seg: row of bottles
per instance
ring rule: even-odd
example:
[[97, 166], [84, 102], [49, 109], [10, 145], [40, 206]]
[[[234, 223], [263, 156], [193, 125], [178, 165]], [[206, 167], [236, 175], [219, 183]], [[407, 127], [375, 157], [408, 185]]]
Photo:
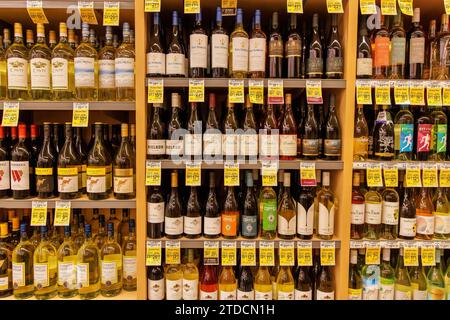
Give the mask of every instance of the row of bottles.
[[198, 159], [202, 158], [216, 160], [227, 158], [257, 159], [258, 155], [262, 158], [271, 159], [293, 160], [300, 157], [309, 159], [324, 158], [331, 160], [339, 160], [341, 153], [341, 131], [337, 115], [335, 95], [331, 94], [327, 114], [322, 105], [305, 104], [304, 100], [299, 104], [293, 104], [292, 94], [285, 94], [285, 105], [252, 105], [248, 96], [243, 109], [232, 103], [227, 103], [226, 111], [218, 106], [215, 93], [210, 93], [208, 110], [198, 103], [190, 103], [189, 114], [183, 111], [179, 94], [171, 93], [171, 113], [159, 104], [153, 104], [152, 110], [152, 116], [148, 123], [147, 140], [147, 157], [151, 159], [159, 159], [167, 157], [178, 160], [181, 156]]
[[27, 30], [27, 42], [24, 44], [22, 26], [19, 22], [14, 24], [14, 40], [11, 44], [9, 29], [4, 29], [3, 47], [0, 47], [0, 99], [19, 100], [48, 100], [65, 101], [69, 100], [86, 101], [133, 101], [135, 97], [135, 65], [134, 34], [132, 41], [130, 26], [126, 21], [123, 26], [123, 35], [121, 44], [114, 48], [112, 27], [106, 27], [105, 41], [101, 47], [93, 29], [89, 29], [89, 25], [83, 22], [81, 43], [77, 46], [74, 29], [68, 29], [66, 23], [60, 22], [59, 27], [60, 42], [56, 45], [56, 34], [53, 30], [50, 34], [52, 43], [47, 44], [44, 25], [37, 23], [37, 38], [35, 44], [31, 30]]
[[325, 40], [325, 33], [319, 24], [319, 14], [314, 14], [307, 27], [307, 18], [302, 17], [302, 31], [298, 26], [298, 14], [288, 14], [288, 30], [283, 33], [282, 16], [276, 11], [272, 13], [270, 27], [270, 31], [264, 32], [269, 26], [264, 23], [261, 11], [256, 9], [253, 18], [251, 32], [247, 33], [244, 27], [243, 10], [238, 7], [235, 21], [234, 30], [230, 33], [224, 28], [225, 22], [222, 16], [222, 9], [218, 6], [215, 21], [211, 23], [211, 30], [206, 27], [201, 13], [195, 15], [195, 23], [191, 29], [188, 38], [177, 11], [172, 11], [172, 30], [164, 29], [159, 12], [153, 14], [152, 24], [149, 28], [150, 37], [147, 49], [147, 74], [151, 77], [162, 77], [160, 76], [202, 78], [206, 77], [221, 78], [227, 77], [236, 78], [317, 78], [342, 79], [344, 63], [343, 56], [343, 49], [338, 30], [338, 14], [331, 14], [331, 25]]
[[192, 249], [188, 249], [181, 265], [165, 264], [161, 266], [155, 266], [147, 267], [148, 289], [148, 300], [155, 300], [278, 300], [334, 300], [335, 294], [334, 268], [329, 266], [321, 266], [318, 251], [316, 251], [313, 267], [305, 266], [292, 267], [276, 265], [272, 267], [262, 266], [255, 267], [243, 266], [230, 266], [202, 265], [199, 252]]

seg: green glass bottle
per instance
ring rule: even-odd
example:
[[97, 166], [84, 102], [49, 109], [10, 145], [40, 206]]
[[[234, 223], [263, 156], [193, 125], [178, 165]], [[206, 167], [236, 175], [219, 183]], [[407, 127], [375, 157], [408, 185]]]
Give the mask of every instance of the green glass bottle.
[[78, 294], [76, 276], [77, 248], [71, 237], [71, 227], [67, 225], [64, 229], [64, 239], [63, 243], [59, 247], [57, 252], [58, 266], [58, 275], [57, 286], [58, 296], [61, 298], [70, 298], [75, 296]]
[[421, 262], [420, 255], [419, 258], [419, 265], [417, 266], [412, 266], [409, 268], [409, 272], [411, 281], [411, 285], [413, 292], [413, 300], [426, 300], [427, 296], [427, 282], [424, 270], [422, 265]]
[[28, 238], [27, 233], [27, 224], [21, 224], [20, 228], [21, 238], [19, 243], [14, 250], [12, 256], [12, 268], [13, 292], [16, 299], [26, 299], [31, 297], [34, 293], [33, 270], [33, 255], [35, 248]]
[[397, 261], [395, 272], [395, 300], [412, 300], [412, 291], [410, 277], [406, 267], [405, 268], [404, 261], [403, 252], [403, 248], [400, 248], [400, 256]]
[[261, 191], [259, 199], [260, 225], [261, 237], [265, 239], [275, 239], [277, 232], [277, 195], [272, 187], [266, 186]]
[[33, 265], [34, 275], [33, 273], [35, 291], [34, 294], [37, 299], [50, 299], [57, 295], [57, 250], [49, 240], [47, 226], [41, 226], [41, 240], [33, 255]]
[[394, 296], [395, 274], [394, 270], [390, 264], [390, 248], [383, 248], [382, 255], [382, 261], [380, 267], [380, 283], [379, 300], [394, 300]]
[[446, 287], [445, 284], [444, 277], [442, 273], [441, 266], [441, 260], [440, 249], [435, 249], [435, 265], [430, 268], [427, 275], [427, 300], [445, 300]]
[[122, 287], [122, 251], [120, 246], [117, 242], [114, 237], [114, 223], [108, 223], [107, 228], [108, 236], [107, 240], [100, 251], [101, 265], [101, 294], [106, 297], [112, 297], [117, 295], [121, 293]]
[[85, 226], [85, 241], [78, 251], [77, 256], [77, 280], [79, 291], [80, 299], [92, 299], [98, 296], [100, 289], [100, 256], [99, 251], [92, 239], [91, 234], [91, 226], [87, 223]]
[[11, 276], [12, 268], [12, 252], [13, 248], [9, 242], [8, 244], [8, 223], [5, 222], [0, 224], [0, 260], [2, 263], [0, 266], [0, 298], [3, 298], [9, 296], [13, 293], [12, 286], [12, 280]]

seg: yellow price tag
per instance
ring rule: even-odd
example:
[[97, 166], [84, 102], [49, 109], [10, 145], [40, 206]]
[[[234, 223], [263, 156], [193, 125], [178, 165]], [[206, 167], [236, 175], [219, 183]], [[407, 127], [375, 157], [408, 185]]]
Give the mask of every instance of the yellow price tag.
[[250, 78], [249, 83], [249, 92], [250, 102], [253, 104], [264, 104], [264, 81], [262, 80], [251, 80]]
[[261, 171], [262, 178], [262, 182], [263, 186], [276, 186], [278, 185], [277, 181], [277, 177], [278, 167], [276, 162], [267, 161], [263, 161], [262, 164], [262, 173]]
[[200, 0], [184, 0], [184, 13], [187, 14], [193, 14], [200, 13]]
[[442, 166], [441, 164], [440, 171], [439, 182], [439, 186], [442, 188], [446, 188], [450, 187], [450, 168], [446, 166]]
[[425, 105], [424, 88], [423, 82], [419, 82], [411, 81], [410, 84], [410, 101], [411, 105]]
[[380, 263], [380, 247], [379, 243], [368, 243], [366, 246], [365, 264], [379, 265]]
[[382, 15], [396, 15], [397, 13], [396, 4], [396, 0], [381, 0], [381, 11]]
[[225, 16], [232, 16], [236, 15], [237, 5], [237, 0], [223, 0], [221, 1], [222, 15]]
[[271, 104], [283, 104], [284, 102], [284, 93], [283, 80], [268, 80], [268, 103]]
[[148, 79], [148, 103], [157, 103], [162, 104], [164, 100], [164, 93], [163, 86], [164, 88], [163, 79]]
[[190, 79], [189, 82], [189, 102], [203, 102], [205, 101], [204, 86], [204, 80], [200, 80]]
[[73, 105], [72, 127], [88, 127], [89, 119], [89, 103], [74, 102]]
[[160, 186], [161, 184], [161, 162], [157, 162], [149, 160], [146, 160], [146, 186]]
[[180, 241], [166, 241], [165, 246], [165, 260], [167, 264], [180, 264], [181, 260], [180, 253]]
[[15, 127], [18, 125], [19, 113], [19, 103], [17, 102], [4, 102], [3, 105], [2, 126], [5, 127]]
[[259, 258], [260, 266], [273, 266], [275, 265], [274, 246], [274, 242], [272, 241], [260, 241], [259, 246]]
[[195, 163], [189, 162], [191, 163], [186, 163], [185, 177], [186, 185], [187, 186], [201, 186], [201, 163], [199, 162], [193, 162]]
[[382, 175], [381, 170], [381, 164], [377, 163], [375, 164], [368, 164], [366, 169], [366, 173], [367, 183], [368, 187], [382, 187], [383, 185]]
[[418, 248], [419, 247], [408, 244], [409, 245], [404, 245], [403, 250], [404, 265], [407, 266], [418, 266]]
[[307, 80], [306, 83], [306, 89], [307, 103], [310, 104], [323, 104], [322, 89], [320, 80]]
[[228, 98], [230, 103], [244, 103], [244, 80], [229, 80], [228, 83]]
[[435, 266], [436, 262], [435, 261], [436, 252], [435, 245], [432, 243], [422, 243], [421, 248], [421, 258], [422, 266]]
[[40, 23], [47, 24], [49, 23], [47, 18], [43, 10], [43, 8], [42, 1], [31, 1], [27, 0], [27, 10], [30, 17], [35, 24]]
[[234, 241], [222, 241], [221, 252], [222, 260], [221, 265], [224, 266], [235, 266], [237, 262], [236, 255], [236, 242]]
[[313, 264], [312, 248], [312, 244], [309, 240], [308, 242], [304, 241], [298, 241], [297, 244], [297, 264], [300, 266], [312, 266]]
[[56, 201], [55, 206], [55, 216], [53, 224], [55, 226], [68, 226], [70, 225], [71, 217], [71, 205], [70, 201]]
[[290, 13], [303, 13], [303, 0], [287, 0], [287, 12]]
[[322, 241], [320, 245], [320, 257], [321, 265], [324, 266], [334, 266], [335, 264], [335, 242], [333, 241]]
[[410, 104], [409, 89], [409, 84], [406, 82], [400, 81], [396, 81], [394, 87], [394, 95], [395, 103], [399, 105]]
[[442, 83], [443, 89], [443, 94], [442, 92], [443, 100], [443, 105], [446, 106], [450, 106], [450, 84], [444, 82]]
[[371, 85], [369, 81], [363, 81], [357, 80], [356, 82], [357, 102], [358, 105], [362, 105], [366, 104], [371, 105], [372, 103], [372, 90]]
[[376, 104], [381, 105], [391, 105], [390, 89], [390, 85], [388, 81], [379, 81], [376, 83], [375, 92], [375, 98]]
[[204, 265], [218, 265], [219, 263], [219, 241], [204, 241], [203, 261]]
[[327, 0], [327, 9], [328, 13], [344, 13], [343, 5], [342, 4], [342, 0]]
[[235, 162], [225, 162], [224, 165], [224, 185], [227, 186], [239, 186], [240, 184], [240, 178], [239, 163]]
[[408, 164], [407, 163], [405, 176], [406, 180], [406, 186], [409, 187], [422, 187], [420, 169], [420, 165]]
[[293, 266], [296, 264], [295, 263], [294, 242], [288, 241], [280, 241], [279, 246], [279, 260], [280, 266]]
[[146, 266], [161, 266], [162, 259], [161, 258], [162, 254], [161, 253], [161, 241], [155, 241], [147, 240], [146, 245]]
[[103, 19], [103, 25], [106, 26], [119, 26], [120, 22], [120, 2], [104, 2]]
[[377, 13], [376, 6], [376, 1], [374, 0], [360, 0], [360, 6], [361, 14], [364, 15], [368, 15], [375, 14]]
[[450, 0], [444, 0], [444, 4], [446, 13], [448, 15], [450, 15]]
[[78, 7], [82, 21], [85, 23], [96, 25], [98, 24], [94, 10], [94, 5], [93, 1], [78, 1]]
[[438, 83], [429, 83], [427, 87], [427, 105], [430, 106], [442, 106], [442, 88], [440, 84]]
[[424, 163], [423, 166], [422, 171], [422, 175], [423, 187], [434, 187], [432, 188], [438, 187], [438, 181], [437, 164], [430, 164]]
[[383, 170], [384, 176], [384, 181], [385, 187], [391, 187], [395, 188], [398, 187], [398, 168], [392, 166], [390, 167], [384, 166]]
[[313, 162], [301, 162], [300, 165], [300, 175], [301, 179], [300, 180], [301, 186], [315, 186], [317, 185], [315, 163]]
[[161, 10], [161, 0], [145, 0], [145, 4], [144, 9], [145, 12], [160, 12]]
[[398, 3], [402, 13], [406, 15], [413, 16], [413, 1], [411, 0], [398, 0]]
[[31, 224], [30, 222], [31, 227], [32, 226], [46, 226], [47, 222], [47, 202], [43, 201], [32, 201]]
[[256, 250], [255, 248], [256, 246], [254, 241], [242, 241], [241, 244], [241, 250], [240, 248], [241, 254], [241, 266], [256, 266]]

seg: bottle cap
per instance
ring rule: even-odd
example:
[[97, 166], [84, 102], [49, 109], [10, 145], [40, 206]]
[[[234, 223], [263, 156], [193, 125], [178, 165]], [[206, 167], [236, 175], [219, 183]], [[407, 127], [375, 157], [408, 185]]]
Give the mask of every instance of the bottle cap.
[[67, 27], [66, 23], [62, 22], [60, 22], [59, 25], [59, 29], [60, 37], [67, 37]]
[[41, 234], [45, 234], [49, 231], [48, 230], [47, 226], [41, 226], [40, 228]]
[[273, 12], [272, 17], [272, 27], [275, 29], [277, 29], [279, 24], [278, 20], [279, 14], [278, 16], [278, 12]]
[[25, 124], [19, 124], [18, 129], [19, 127], [19, 138], [21, 139], [25, 139], [27, 137], [26, 126]]
[[0, 237], [3, 238], [4, 238], [8, 236], [8, 223], [5, 222], [0, 224]]
[[237, 11], [236, 20], [236, 24], [242, 24], [243, 22], [243, 10], [240, 8], [238, 8]]
[[202, 21], [202, 17], [201, 10], [200, 12], [195, 14], [195, 20], [201, 22]]
[[247, 187], [253, 187], [253, 176], [251, 171], [246, 171], [246, 183]]
[[353, 249], [351, 249], [351, 264], [357, 264], [357, 257], [358, 253], [357, 250]]
[[19, 230], [20, 226], [20, 221], [19, 217], [13, 217], [12, 220], [12, 227], [13, 231], [15, 231]]
[[[21, 23], [14, 23], [14, 36], [17, 37], [23, 37], [22, 27]], [[8, 32], [9, 34], [9, 29]]]
[[[44, 24], [38, 23], [36, 27], [37, 33], [37, 37], [45, 37], [45, 29]], [[28, 31], [27, 33], [27, 38], [28, 36]]]
[[178, 15], [177, 11], [173, 11], [172, 14], [172, 26], [178, 26]]
[[215, 94], [214, 93], [210, 93], [209, 96], [209, 108], [215, 108], [216, 102], [215, 98]]
[[390, 249], [388, 248], [383, 248], [383, 261], [390, 261]]
[[318, 28], [319, 27], [319, 23], [318, 21], [319, 17], [318, 14], [313, 14], [313, 22], [312, 24], [314, 28]]
[[68, 237], [71, 235], [71, 229], [70, 224], [69, 226], [65, 226], [64, 229], [64, 234], [67, 238]]
[[[90, 224], [86, 224], [85, 227], [85, 235], [86, 237], [90, 237], [91, 233], [91, 226]], [[81, 219], [84, 216], [80, 216], [80, 221]]]
[[180, 97], [178, 93], [172, 93], [171, 98], [171, 103], [172, 107], [178, 107], [179, 109], [180, 105]]
[[82, 36], [84, 37], [88, 37], [89, 35], [89, 24], [88, 24], [84, 22], [82, 24]]
[[99, 215], [99, 222], [100, 224], [104, 224], [105, 222], [105, 216], [103, 215]]
[[291, 183], [290, 174], [289, 172], [284, 172], [284, 174], [283, 183], [285, 187], [290, 187]]
[[329, 186], [330, 184], [330, 173], [328, 171], [324, 171], [322, 177], [322, 185], [325, 186]]
[[[69, 29], [68, 32], [68, 41], [71, 42], [75, 42], [75, 33], [73, 29]], [[61, 28], [60, 30], [60, 37], [61, 35]]]
[[134, 230], [135, 226], [135, 221], [134, 219], [130, 219], [129, 222], [129, 227], [131, 231], [131, 229]]
[[108, 223], [107, 226], [107, 230], [108, 236], [113, 236], [114, 234], [114, 223], [110, 222], [112, 223]]
[[24, 234], [28, 233], [27, 232], [27, 225], [26, 223], [22, 223], [20, 226], [20, 231], [21, 235]]
[[26, 32], [26, 42], [33, 43], [34, 41], [34, 35], [32, 30], [31, 29], [27, 29]]
[[289, 103], [289, 106], [292, 102], [292, 98], [291, 94], [286, 94], [285, 97], [285, 104], [288, 105]]
[[175, 171], [171, 173], [171, 186], [174, 187], [178, 187], [178, 181], [177, 172]]
[[0, 124], [0, 139], [3, 139], [5, 135], [4, 130], [4, 126], [3, 128]]
[[360, 186], [360, 173], [358, 172], [354, 172], [353, 175], [353, 186]]
[[130, 127], [130, 134], [133, 138], [135, 135], [136, 131], [135, 131], [136, 129], [135, 124], [131, 124]]
[[222, 22], [222, 11], [221, 7], [217, 7], [216, 10], [216, 23]]
[[38, 129], [37, 125], [33, 124], [29, 126], [31, 127], [30, 128], [31, 138], [35, 138], [39, 135], [37, 133]]
[[420, 22], [420, 8], [414, 8], [414, 12], [412, 20], [413, 23], [416, 23]]
[[210, 181], [209, 186], [210, 188], [214, 188], [215, 186], [215, 174], [212, 170], [209, 174]]
[[122, 123], [121, 126], [121, 136], [124, 137], [128, 137], [128, 124], [126, 123]]
[[50, 30], [49, 33], [49, 43], [52, 44], [56, 43], [56, 32], [54, 30]]

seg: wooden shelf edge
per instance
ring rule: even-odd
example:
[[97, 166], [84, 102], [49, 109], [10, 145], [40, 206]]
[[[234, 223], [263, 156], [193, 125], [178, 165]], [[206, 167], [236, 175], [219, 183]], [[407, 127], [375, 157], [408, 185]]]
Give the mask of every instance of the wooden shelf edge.
[[[70, 6], [74, 5], [77, 6], [77, 0], [43, 0], [43, 6], [44, 10], [47, 9], [66, 9]], [[27, 0], [2, 0], [0, 3], [0, 8], [5, 9], [12, 8], [16, 9], [17, 8], [27, 8]], [[121, 9], [125, 9], [129, 10], [134, 9], [134, 0], [121, 0], [120, 7]], [[95, 9], [103, 9], [103, 0], [92, 0]]]
[[62, 200], [58, 198], [46, 199], [31, 198], [23, 199], [14, 199], [10, 198], [4, 199], [0, 199], [0, 208], [17, 209], [32, 208], [32, 201], [38, 201], [47, 202], [47, 208], [55, 208], [55, 201], [71, 201], [71, 209], [86, 209], [93, 208], [106, 209], [110, 208], [125, 209], [127, 208], [132, 209], [136, 208], [136, 199], [128, 200], [118, 200], [111, 198], [104, 200], [89, 200], [85, 195], [82, 198], [70, 200]]
[[[137, 292], [135, 291], [126, 291], [122, 290], [122, 292], [118, 295], [114, 297], [105, 297], [100, 294], [95, 298], [91, 300], [137, 300]], [[81, 300], [79, 296], [76, 296], [72, 298], [66, 299], [61, 298], [57, 296], [53, 298], [48, 300], [58, 300], [62, 301], [73, 300]], [[20, 299], [16, 299], [13, 295], [4, 298], [0, 298], [0, 301], [17, 300], [17, 301]], [[34, 296], [30, 298], [22, 301], [33, 301], [38, 300]]]
[[[77, 101], [60, 102], [54, 101], [19, 101], [19, 110], [46, 111], [73, 111], [73, 103]], [[88, 102], [90, 111], [136, 111], [136, 104], [135, 102], [97, 101]], [[12, 101], [0, 100], [0, 110], [4, 109], [3, 108], [3, 103]]]

